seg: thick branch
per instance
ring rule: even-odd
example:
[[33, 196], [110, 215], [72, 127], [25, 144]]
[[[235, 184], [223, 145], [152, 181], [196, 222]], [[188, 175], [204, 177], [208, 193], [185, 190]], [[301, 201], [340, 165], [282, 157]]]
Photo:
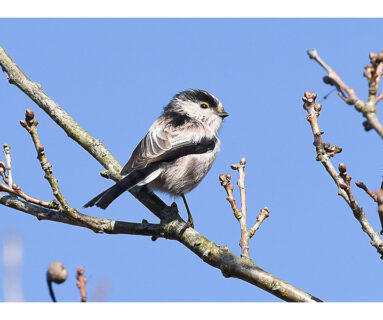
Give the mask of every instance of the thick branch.
[[[143, 223], [133, 223], [95, 217], [87, 216], [89, 220], [92, 220], [93, 224], [98, 226], [97, 233], [120, 234], [127, 234], [149, 236], [164, 237], [163, 229], [160, 224], [153, 224], [143, 220]], [[16, 198], [11, 196], [2, 194], [0, 192], [0, 204], [31, 215], [36, 217], [39, 220], [46, 220], [78, 226], [85, 227], [91, 230], [95, 230], [92, 228], [84, 225], [77, 221], [73, 220], [61, 213], [57, 210], [45, 208]]]
[[[321, 300], [301, 290], [265, 271], [260, 268], [253, 262], [249, 259], [243, 258], [239, 258], [229, 251], [227, 247], [221, 247], [210, 241], [195, 230], [191, 228], [185, 228], [186, 222], [180, 219], [174, 220], [162, 225], [148, 223], [144, 220], [143, 223], [132, 223], [94, 217], [89, 217], [99, 224], [105, 233], [112, 234], [126, 234], [150, 236], [161, 237], [169, 239], [174, 239], [180, 242], [201, 258], [205, 262], [221, 270], [225, 277], [234, 277], [250, 283], [286, 301], [303, 302], [319, 302]], [[44, 208], [23, 201], [13, 197], [0, 194], [0, 203], [11, 208], [28, 213], [36, 217], [40, 220], [49, 220], [73, 225], [82, 226], [77, 222], [72, 220], [55, 210]], [[171, 210], [177, 210], [176, 206], [172, 205]]]
[[320, 103], [315, 104], [316, 94], [305, 91], [303, 99], [304, 103], [303, 107], [308, 113], [307, 119], [311, 126], [314, 138], [314, 146], [316, 146], [317, 160], [320, 161], [332, 178], [338, 187], [338, 194], [344, 198], [344, 199], [350, 207], [355, 217], [362, 227], [362, 229], [371, 239], [371, 245], [375, 247], [383, 259], [383, 242], [379, 235], [372, 227], [369, 223], [363, 209], [359, 207], [353, 196], [350, 183], [351, 177], [347, 174], [347, 170], [345, 165], [341, 163], [339, 166], [339, 175], [334, 167], [330, 159], [335, 154], [332, 149], [340, 148], [337, 147], [329, 148], [330, 145], [323, 142], [321, 137], [323, 133], [320, 130], [318, 122], [319, 113], [322, 107]]

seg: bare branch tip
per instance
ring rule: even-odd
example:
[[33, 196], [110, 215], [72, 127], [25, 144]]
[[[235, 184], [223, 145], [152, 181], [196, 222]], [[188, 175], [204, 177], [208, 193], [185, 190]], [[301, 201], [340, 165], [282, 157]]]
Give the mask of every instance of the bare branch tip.
[[310, 49], [312, 50], [308, 50], [307, 53], [310, 59], [316, 59], [318, 58], [318, 54], [316, 49]]
[[364, 183], [360, 181], [356, 181], [355, 184], [356, 186], [362, 189], [366, 189], [367, 188], [365, 184]]
[[4, 143], [3, 148], [5, 154], [10, 154], [11, 146], [7, 145], [9, 144], [5, 144]]

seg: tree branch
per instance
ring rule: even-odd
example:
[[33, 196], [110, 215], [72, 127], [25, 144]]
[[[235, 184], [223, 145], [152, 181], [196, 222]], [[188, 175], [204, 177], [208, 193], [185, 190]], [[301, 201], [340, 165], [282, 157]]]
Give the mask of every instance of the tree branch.
[[322, 79], [325, 83], [336, 87], [338, 91], [338, 94], [347, 104], [354, 105], [356, 110], [362, 113], [366, 120], [363, 124], [366, 131], [374, 129], [380, 136], [383, 140], [383, 126], [379, 121], [376, 114], [376, 105], [383, 97], [381, 93], [377, 98], [376, 96], [379, 84], [381, 79], [383, 67], [383, 51], [378, 54], [370, 53], [370, 60], [372, 65], [367, 66], [365, 69], [364, 76], [368, 79], [369, 85], [369, 97], [367, 102], [360, 100], [353, 89], [347, 86], [335, 71], [322, 60], [318, 54], [317, 49], [307, 51], [309, 57], [319, 63], [326, 71], [329, 74]]
[[266, 207], [261, 209], [261, 213], [257, 216], [256, 222], [252, 228], [247, 229], [247, 216], [246, 193], [246, 189], [244, 183], [246, 173], [244, 170], [246, 163], [246, 158], [241, 158], [240, 162], [236, 164], [231, 164], [231, 169], [238, 171], [239, 177], [237, 183], [240, 190], [241, 202], [241, 210], [238, 209], [236, 202], [233, 196], [233, 192], [234, 186], [231, 182], [231, 176], [228, 172], [226, 175], [222, 174], [219, 175], [220, 184], [225, 190], [227, 194], [227, 199], [231, 206], [235, 217], [238, 221], [240, 225], [241, 233], [241, 238], [239, 244], [241, 248], [241, 257], [250, 258], [249, 242], [259, 228], [261, 224], [269, 215], [269, 209]]
[[4, 143], [3, 148], [4, 153], [6, 160], [6, 165], [7, 163], [6, 170], [8, 172], [8, 176], [6, 180], [4, 181], [7, 181], [10, 188], [12, 188], [13, 182], [11, 166], [11, 157], [10, 152], [11, 148], [9, 145], [5, 144]]
[[[212, 266], [220, 269], [225, 277], [235, 277], [248, 282], [286, 301], [307, 302], [319, 302], [319, 299], [264, 271], [249, 259], [240, 258], [231, 253], [227, 248], [218, 246], [191, 228], [186, 228], [186, 223], [179, 215], [175, 202], [169, 207], [152, 192], [144, 190], [138, 193], [134, 188], [131, 193], [162, 221], [160, 225], [154, 225], [146, 223], [137, 224], [87, 216], [98, 229], [106, 233], [122, 233], [154, 236], [177, 240], [192, 251], [204, 261]], [[109, 176], [115, 180], [120, 179], [121, 166], [100, 141], [92, 137], [71, 118], [63, 109], [44, 93], [40, 85], [29, 80], [0, 46], [0, 64], [8, 76], [9, 82], [16, 85], [52, 118], [68, 135], [72, 139], [77, 142], [109, 171]], [[41, 207], [8, 196], [0, 195], [0, 203], [18, 210], [34, 215], [40, 219], [51, 220], [75, 225], [79, 225], [78, 221], [70, 219], [57, 211]], [[83, 224], [82, 227], [89, 227]]]
[[[86, 217], [93, 221], [93, 225], [97, 225], [98, 227], [97, 233], [118, 234], [126, 234], [148, 236], [165, 237], [163, 227], [159, 224], [148, 223], [145, 219], [142, 223], [134, 223], [88, 216]], [[87, 228], [93, 231], [95, 230], [89, 226], [85, 226], [78, 221], [73, 220], [61, 213], [57, 210], [45, 208], [19, 199], [13, 196], [5, 195], [0, 193], [0, 204], [16, 210], [21, 211], [36, 217], [39, 220], [47, 220]]]
[[315, 104], [316, 94], [306, 91], [302, 100], [304, 101], [303, 108], [308, 112], [307, 120], [309, 121], [314, 137], [314, 145], [316, 148], [317, 155], [316, 160], [321, 162], [338, 187], [338, 193], [347, 203], [351, 209], [355, 217], [362, 227], [362, 230], [370, 237], [372, 246], [374, 246], [383, 260], [383, 242], [379, 234], [371, 227], [363, 210], [354, 199], [351, 188], [351, 183], [350, 185], [351, 178], [347, 173], [347, 168], [343, 163], [339, 164], [339, 175], [331, 162], [331, 158], [337, 153], [341, 152], [340, 148], [336, 146], [330, 148], [330, 144], [322, 142], [322, 136], [323, 132], [320, 131], [318, 120], [322, 106], [320, 103]]

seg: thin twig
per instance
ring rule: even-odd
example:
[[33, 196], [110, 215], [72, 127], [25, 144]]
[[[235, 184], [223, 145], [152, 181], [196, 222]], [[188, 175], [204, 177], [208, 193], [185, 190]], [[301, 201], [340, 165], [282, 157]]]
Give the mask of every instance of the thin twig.
[[265, 207], [260, 210], [260, 214], [257, 215], [256, 223], [255, 223], [253, 227], [248, 230], [248, 233], [250, 239], [260, 227], [262, 223], [265, 219], [269, 217], [270, 212], [268, 208], [269, 207]]
[[0, 161], [0, 175], [5, 183], [8, 185], [8, 179], [6, 175], [6, 166], [4, 162], [2, 161]]
[[35, 119], [33, 110], [27, 109], [25, 113], [25, 120], [20, 121], [21, 126], [25, 128], [30, 135], [34, 144], [37, 153], [37, 157], [40, 163], [42, 169], [45, 173], [44, 177], [49, 183], [52, 190], [53, 194], [56, 198], [58, 202], [58, 210], [62, 213], [68, 216], [68, 217], [92, 228], [97, 232], [99, 228], [94, 222], [93, 220], [88, 218], [88, 216], [82, 214], [68, 204], [59, 187], [58, 182], [54, 175], [52, 167], [46, 156], [44, 147], [42, 146], [37, 130], [38, 121]]
[[12, 161], [10, 153], [11, 148], [9, 145], [5, 144], [4, 143], [3, 148], [4, 153], [6, 160], [6, 169], [8, 173], [8, 184], [10, 188], [12, 188], [13, 182], [11, 166], [11, 161]]
[[368, 80], [369, 94], [368, 101], [365, 102], [358, 98], [354, 90], [346, 85], [336, 72], [321, 59], [316, 49], [307, 51], [309, 57], [319, 63], [326, 71], [329, 74], [322, 79], [325, 83], [336, 87], [338, 91], [338, 94], [347, 104], [354, 105], [356, 110], [362, 113], [366, 120], [363, 124], [366, 131], [374, 129], [380, 136], [383, 140], [383, 126], [378, 119], [376, 113], [376, 106], [377, 102], [383, 99], [383, 95], [381, 93], [377, 98], [376, 96], [378, 88], [383, 72], [383, 51], [378, 54], [370, 53], [370, 57], [371, 65], [365, 67], [364, 75]]
[[239, 219], [241, 234], [240, 246], [242, 250], [241, 257], [245, 257], [250, 258], [249, 249], [249, 241], [250, 239], [248, 235], [247, 228], [247, 215], [246, 194], [246, 190], [245, 186], [244, 181], [246, 174], [244, 170], [246, 165], [246, 159], [241, 157], [240, 163], [231, 165], [231, 168], [238, 171], [239, 177], [237, 181], [238, 186], [240, 191], [241, 205], [241, 216]]
[[86, 288], [87, 280], [84, 276], [84, 273], [85, 271], [83, 267], [79, 267], [77, 268], [77, 272], [76, 279], [78, 280], [76, 284], [79, 289], [80, 292], [81, 302], [86, 302], [87, 300], [87, 295]]
[[382, 234], [383, 236], [383, 190], [381, 187], [379, 190], [378, 188], [376, 195], [377, 195], [378, 209], [379, 218], [381, 223], [381, 229], [380, 234]]
[[221, 174], [220, 173], [219, 179], [221, 184], [224, 188], [227, 194], [227, 200], [230, 204], [232, 208], [234, 216], [235, 216], [238, 221], [241, 217], [242, 213], [241, 212], [238, 208], [236, 204], [236, 201], [233, 196], [234, 184], [230, 183], [231, 177], [230, 173], [225, 174], [227, 175]]
[[377, 199], [377, 195], [368, 189], [366, 185], [362, 182], [361, 181], [357, 181], [356, 183], [355, 181], [356, 186], [357, 186], [362, 189], [376, 202], [378, 201]]
[[241, 200], [241, 210], [238, 209], [236, 202], [233, 196], [233, 192], [234, 186], [231, 182], [231, 176], [229, 173], [225, 175], [220, 173], [219, 177], [220, 183], [224, 188], [228, 196], [227, 199], [231, 206], [234, 215], [240, 224], [241, 234], [241, 238], [239, 244], [241, 248], [241, 257], [250, 258], [249, 245], [249, 241], [251, 238], [259, 228], [261, 224], [269, 215], [269, 209], [266, 207], [261, 209], [261, 213], [257, 216], [256, 222], [254, 226], [248, 230], [247, 227], [247, 217], [246, 194], [246, 190], [244, 182], [246, 172], [244, 171], [246, 163], [246, 159], [242, 158], [238, 164], [231, 165], [231, 168], [238, 171], [239, 177], [237, 184], [240, 190]]
[[354, 90], [346, 85], [335, 71], [322, 60], [318, 54], [316, 49], [307, 51], [310, 58], [316, 61], [325, 69], [328, 74], [328, 76], [324, 78], [324, 82], [328, 84], [333, 85], [337, 88], [339, 96], [347, 103], [352, 105], [356, 104], [359, 99], [356, 94]]
[[321, 137], [323, 133], [319, 129], [318, 119], [322, 106], [320, 103], [315, 104], [316, 94], [306, 91], [302, 100], [304, 101], [303, 107], [308, 113], [307, 119], [310, 123], [314, 138], [314, 145], [316, 148], [317, 155], [316, 160], [321, 162], [338, 187], [338, 193], [347, 203], [350, 207], [355, 217], [362, 227], [362, 229], [371, 239], [371, 245], [375, 247], [383, 259], [383, 242], [380, 237], [379, 233], [375, 232], [371, 225], [369, 223], [363, 209], [359, 207], [353, 196], [350, 183], [351, 178], [347, 173], [347, 168], [343, 163], [339, 164], [339, 175], [331, 161], [331, 157], [342, 150], [336, 146], [330, 148], [330, 144], [323, 143]]
[[54, 202], [50, 202], [37, 199], [34, 198], [26, 194], [15, 184], [13, 184], [12, 188], [9, 187], [0, 183], [0, 191], [3, 191], [20, 197], [29, 202], [49, 208], [56, 208], [57, 206]]

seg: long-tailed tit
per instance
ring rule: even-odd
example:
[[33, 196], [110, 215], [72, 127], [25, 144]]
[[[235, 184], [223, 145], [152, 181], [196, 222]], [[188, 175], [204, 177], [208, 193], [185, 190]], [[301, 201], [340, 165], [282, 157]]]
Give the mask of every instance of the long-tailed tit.
[[208, 92], [201, 90], [187, 90], [177, 94], [165, 108], [163, 113], [153, 124], [146, 135], [134, 150], [129, 160], [120, 172], [124, 177], [114, 185], [101, 193], [84, 205], [86, 207], [97, 206], [104, 209], [113, 201], [125, 191], [137, 186], [147, 186], [151, 189], [164, 191], [170, 194], [182, 197], [188, 213], [188, 224], [193, 227], [193, 219], [186, 201], [185, 194], [195, 188], [205, 176], [211, 167], [220, 149], [220, 141], [216, 135], [224, 118], [228, 116], [219, 100]]

